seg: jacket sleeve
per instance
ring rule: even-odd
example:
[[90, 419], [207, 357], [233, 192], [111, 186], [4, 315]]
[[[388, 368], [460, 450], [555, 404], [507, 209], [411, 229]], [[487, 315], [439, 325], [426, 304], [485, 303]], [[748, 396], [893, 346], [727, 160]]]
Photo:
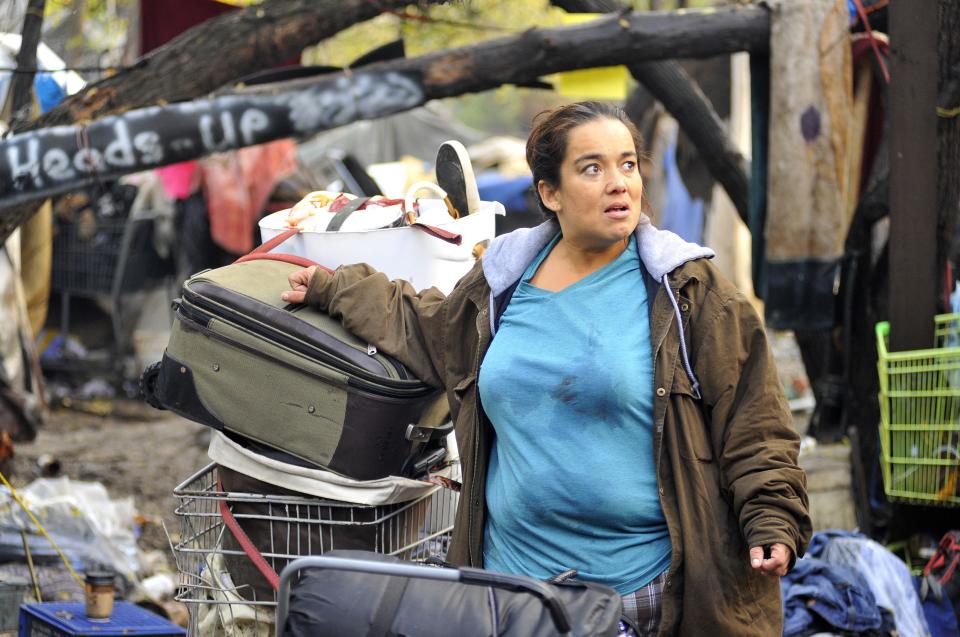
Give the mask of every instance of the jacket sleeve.
[[400, 361], [421, 380], [435, 388], [443, 388], [445, 316], [446, 312], [445, 295], [434, 287], [418, 292], [407, 282], [402, 280], [389, 281], [387, 276], [365, 264], [340, 266], [332, 275], [318, 268], [309, 285], [305, 302], [340, 320], [347, 330]]
[[750, 547], [779, 542], [791, 547], [795, 559], [803, 555], [811, 533], [805, 473], [798, 465], [799, 440], [759, 315], [743, 295], [734, 291], [715, 308], [712, 317], [707, 316], [707, 328], [698, 331], [697, 367], [704, 403], [709, 416], [713, 446], [718, 455], [721, 485], [728, 493], [743, 535]]

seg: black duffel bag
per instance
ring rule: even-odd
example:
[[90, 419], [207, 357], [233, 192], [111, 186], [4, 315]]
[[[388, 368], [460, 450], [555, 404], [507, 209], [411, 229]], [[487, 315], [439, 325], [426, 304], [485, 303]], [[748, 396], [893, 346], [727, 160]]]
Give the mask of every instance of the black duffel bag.
[[290, 563], [280, 576], [277, 616], [277, 634], [286, 637], [361, 637], [374, 636], [459, 637], [490, 636], [543, 637], [559, 635], [612, 637], [617, 635], [622, 614], [622, 600], [616, 591], [603, 585], [574, 581], [555, 583], [471, 568], [437, 567], [417, 565], [386, 555], [362, 551], [331, 551], [320, 557], [302, 558]]

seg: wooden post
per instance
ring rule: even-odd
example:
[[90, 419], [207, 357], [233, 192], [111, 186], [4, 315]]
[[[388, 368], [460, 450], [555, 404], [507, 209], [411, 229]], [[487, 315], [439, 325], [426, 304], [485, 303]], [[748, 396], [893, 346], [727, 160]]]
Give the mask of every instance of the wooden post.
[[[940, 0], [938, 59], [939, 71], [937, 108], [939, 149], [938, 166], [938, 204], [939, 214], [938, 235], [941, 239], [938, 254], [938, 272], [944, 273], [948, 260], [952, 260], [955, 267], [960, 256], [960, 238], [957, 233], [960, 228], [960, 0]], [[954, 270], [954, 281], [958, 278], [958, 272]], [[948, 289], [947, 294], [953, 291]]]
[[891, 154], [889, 263], [890, 267], [890, 346], [893, 351], [929, 348], [933, 343], [933, 318], [937, 309], [938, 274], [937, 251], [937, 84], [938, 2], [929, 1], [893, 0], [888, 7], [891, 50], [891, 77], [889, 97]]

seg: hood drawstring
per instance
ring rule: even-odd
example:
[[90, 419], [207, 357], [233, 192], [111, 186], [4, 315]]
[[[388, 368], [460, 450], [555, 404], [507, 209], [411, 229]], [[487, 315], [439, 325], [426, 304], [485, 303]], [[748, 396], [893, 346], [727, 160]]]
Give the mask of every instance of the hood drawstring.
[[678, 323], [681, 350], [683, 361], [683, 365], [687, 375], [692, 384], [694, 396], [699, 400], [701, 397], [699, 381], [693, 372], [689, 359], [685, 338], [682, 315], [668, 280], [668, 275], [664, 274], [662, 278], [663, 285], [673, 307]]
[[491, 289], [489, 296], [489, 319], [491, 335], [491, 339], [496, 333], [498, 327], [498, 323], [497, 319], [498, 315], [495, 297], [493, 292]]

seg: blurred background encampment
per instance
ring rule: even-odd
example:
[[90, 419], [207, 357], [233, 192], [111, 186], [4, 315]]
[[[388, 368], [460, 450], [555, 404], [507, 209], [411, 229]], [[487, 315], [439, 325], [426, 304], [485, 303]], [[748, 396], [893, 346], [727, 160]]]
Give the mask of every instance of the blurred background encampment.
[[[208, 460], [209, 429], [143, 404], [139, 385], [144, 368], [162, 357], [172, 322], [171, 301], [191, 274], [231, 263], [261, 243], [259, 221], [319, 190], [402, 199], [413, 184], [436, 181], [437, 148], [447, 139], [463, 142], [472, 163], [481, 200], [502, 203], [495, 234], [542, 222], [525, 157], [525, 139], [538, 112], [578, 99], [608, 100], [622, 105], [641, 131], [645, 208], [656, 225], [716, 250], [715, 262], [762, 314], [799, 435], [815, 530], [840, 529], [856, 542], [877, 541], [915, 574], [933, 557], [937, 540], [955, 524], [960, 497], [960, 407], [953, 388], [960, 308], [958, 219], [960, 215], [960, 2], [953, 0], [515, 0], [312, 2], [293, 0], [7, 0], [0, 2], [0, 357], [0, 474], [10, 476], [8, 512], [0, 516], [0, 570], [69, 596], [78, 592], [61, 562], [102, 564], [123, 574], [125, 594], [185, 624], [198, 619], [171, 601], [183, 517], [174, 515], [170, 493]], [[68, 551], [63, 561], [17, 509], [13, 490], [22, 488]], [[361, 78], [389, 72], [410, 80], [406, 91], [374, 82], [364, 104], [336, 101]], [[315, 91], [293, 124], [274, 114], [292, 112], [297, 91]]]

